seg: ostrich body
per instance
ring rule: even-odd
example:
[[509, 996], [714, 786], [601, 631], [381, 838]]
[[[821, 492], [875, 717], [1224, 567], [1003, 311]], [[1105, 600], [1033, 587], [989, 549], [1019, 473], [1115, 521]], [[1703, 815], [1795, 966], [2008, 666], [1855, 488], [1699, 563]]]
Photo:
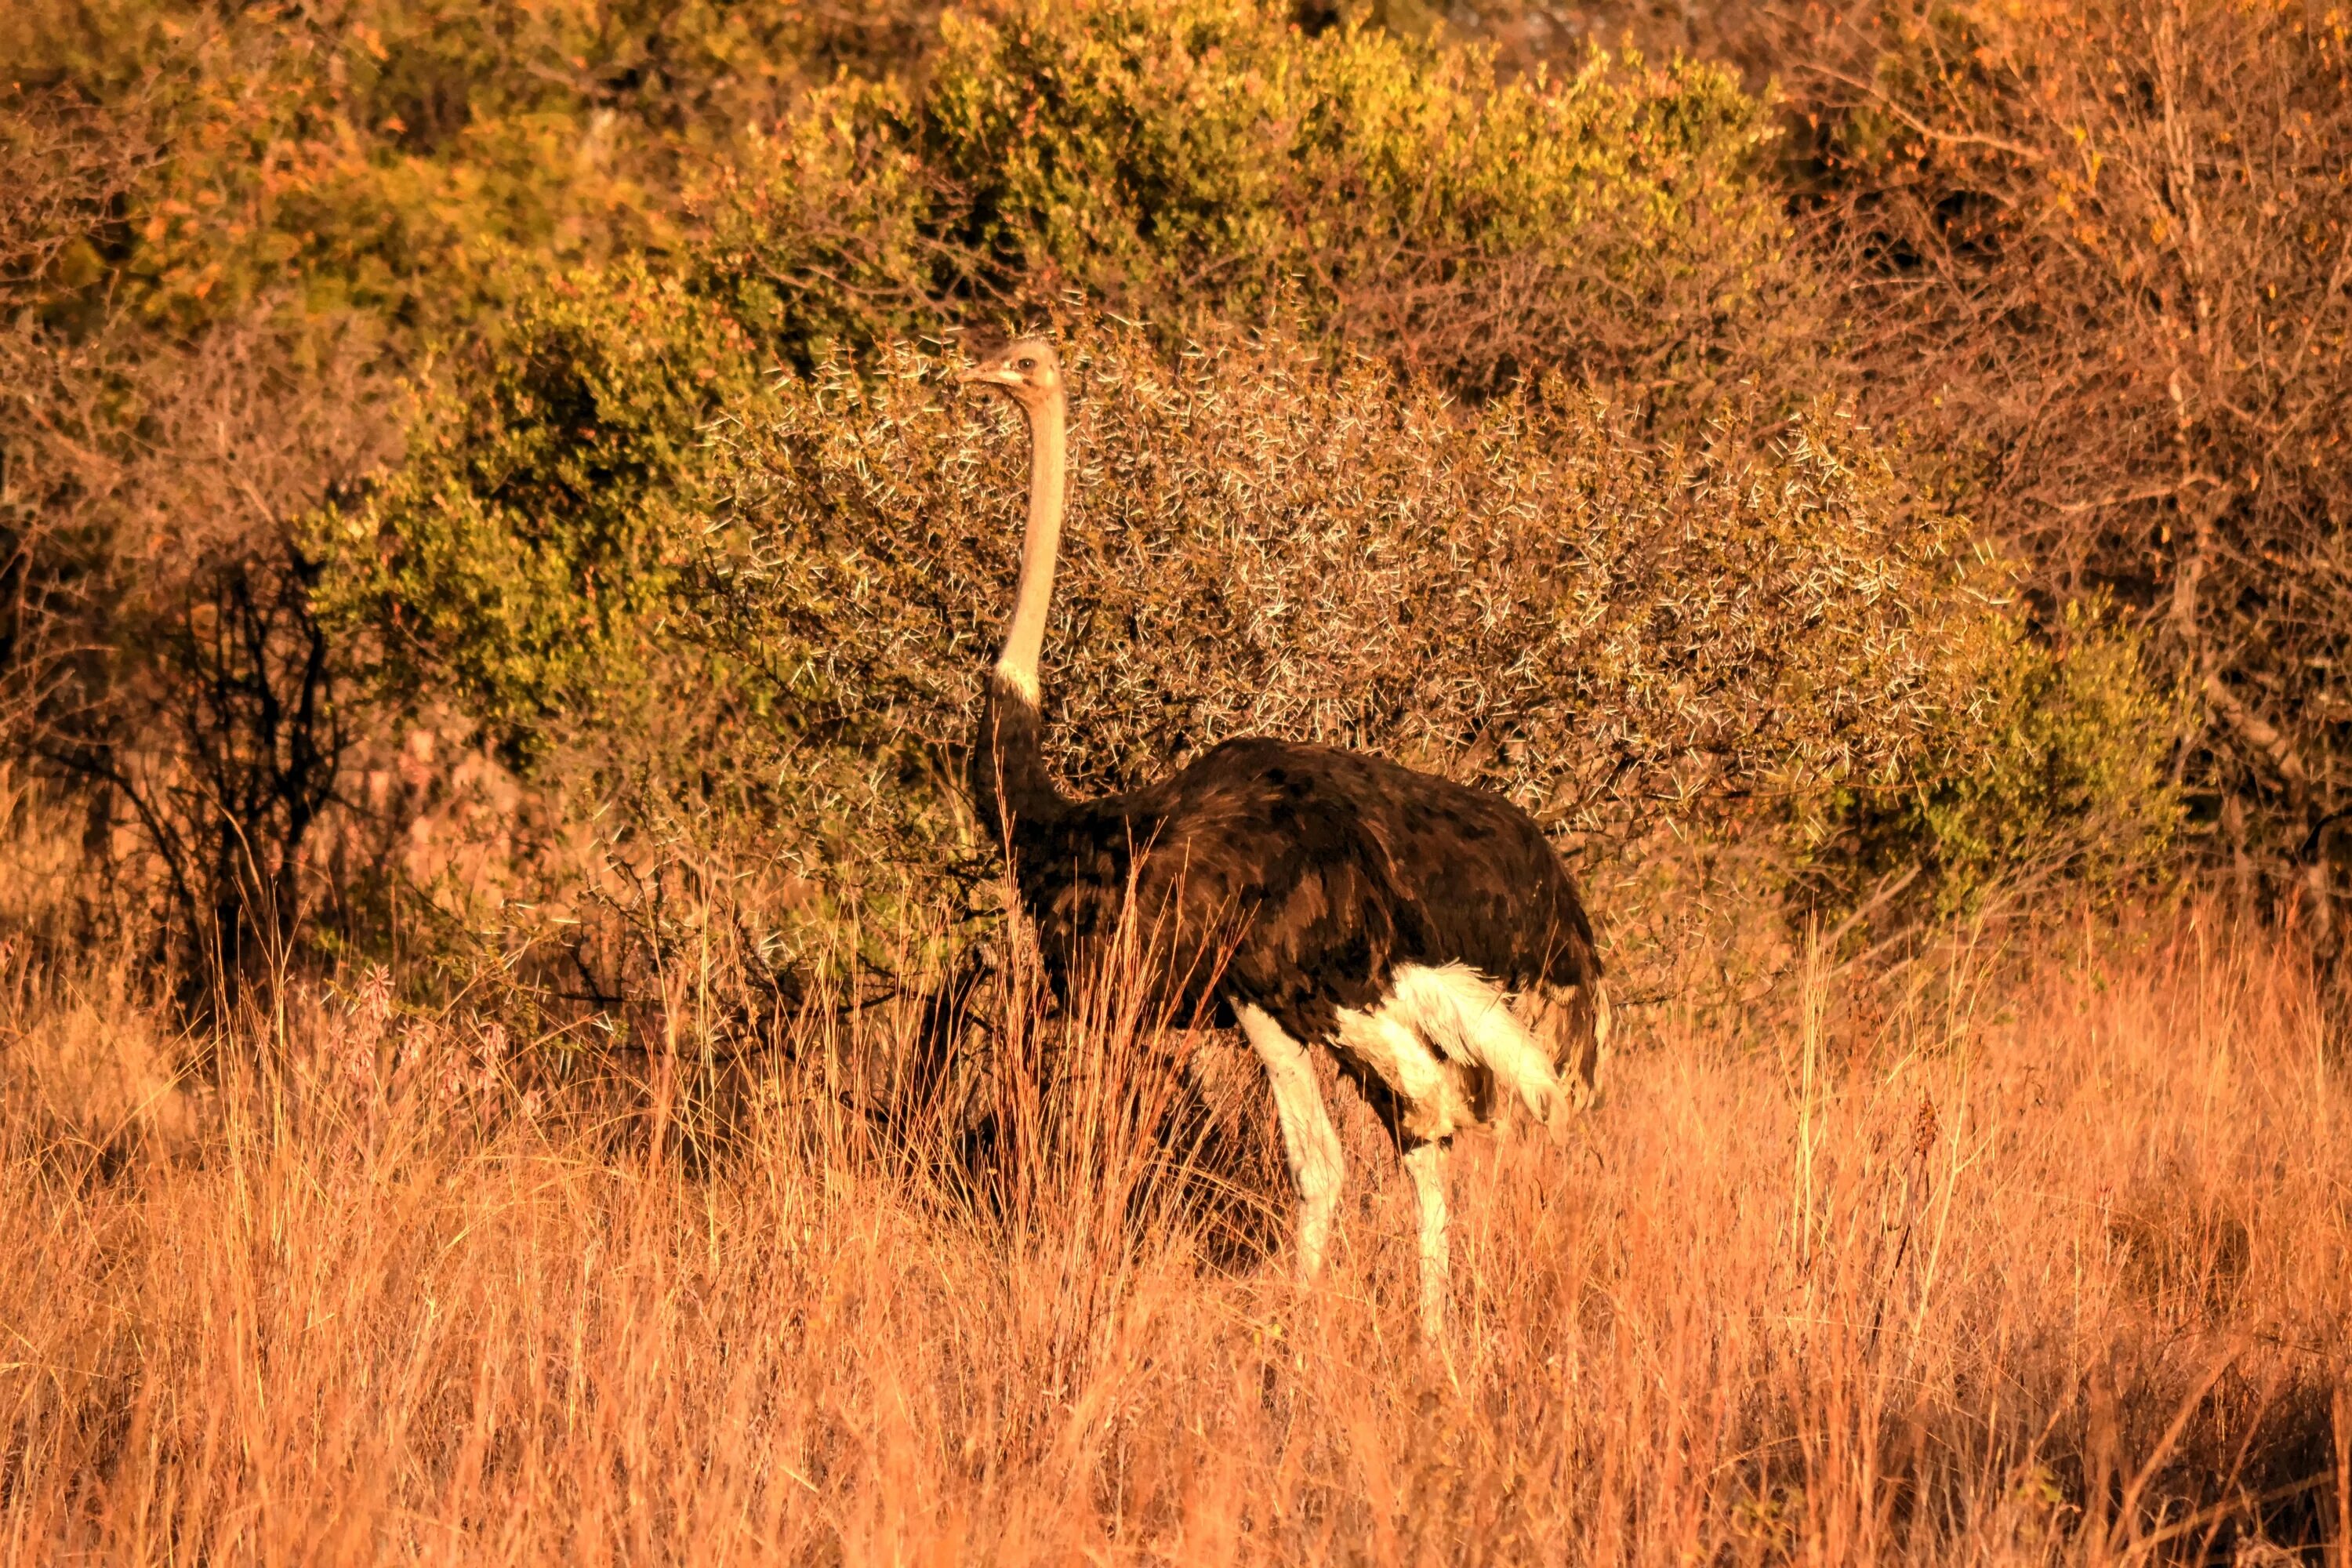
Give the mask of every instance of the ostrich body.
[[972, 768], [981, 821], [1006, 846], [1018, 893], [1057, 988], [1108, 957], [1124, 921], [1134, 921], [1162, 1016], [1238, 1024], [1269, 1076], [1298, 1203], [1297, 1269], [1310, 1280], [1320, 1268], [1343, 1175], [1340, 1143], [1315, 1079], [1307, 1047], [1327, 1046], [1365, 1090], [1396, 1139], [1419, 1201], [1423, 1329], [1442, 1336], [1448, 1277], [1443, 1151], [1455, 1131], [1494, 1118], [1513, 1099], [1550, 1126], [1592, 1090], [1609, 1021], [1591, 926], [1573, 880], [1534, 821], [1502, 797], [1361, 753], [1254, 737], [1226, 741], [1168, 779], [1118, 795], [1075, 801], [1063, 792], [1045, 759], [1038, 668], [1058, 548], [1066, 482], [1066, 394], [1056, 354], [1034, 338], [1003, 346], [959, 378], [1004, 391], [1024, 413], [1032, 442], [1031, 489], [1019, 584], [1003, 650], [987, 684]]

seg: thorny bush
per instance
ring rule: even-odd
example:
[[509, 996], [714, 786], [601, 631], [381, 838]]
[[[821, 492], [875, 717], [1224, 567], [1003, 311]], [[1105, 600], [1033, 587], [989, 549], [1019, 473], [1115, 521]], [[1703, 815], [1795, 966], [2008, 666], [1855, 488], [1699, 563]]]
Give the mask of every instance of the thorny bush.
[[[1623, 434], [1622, 412], [1557, 383], [1464, 409], [1366, 363], [1327, 375], [1307, 344], [1283, 334], [1225, 335], [1169, 361], [1135, 331], [1108, 326], [1077, 333], [1066, 354], [1076, 387], [1070, 519], [1046, 678], [1063, 764], [1082, 789], [1130, 785], [1231, 734], [1259, 731], [1378, 750], [1506, 791], [1567, 832], [1618, 844], [1659, 827], [1704, 828], [1762, 802], [1800, 851], [1885, 831], [1908, 799], [1910, 849], [1969, 875], [1992, 859], [1990, 822], [2034, 819], [2114, 868], [2162, 841], [2170, 818], [2129, 649], [2083, 628], [2084, 657], [2062, 669], [2023, 638], [2007, 566], [1975, 547], [1962, 521], [1907, 497], [1869, 437], [1830, 411], [1811, 411], [1769, 441], [1647, 449]], [[940, 361], [900, 345], [867, 377], [831, 366], [777, 384], [771, 421], [730, 432], [720, 461], [730, 522], [713, 533], [692, 625], [753, 670], [782, 724], [858, 745], [957, 747], [1003, 604], [1026, 479], [1026, 441], [1010, 413], [943, 385]]]

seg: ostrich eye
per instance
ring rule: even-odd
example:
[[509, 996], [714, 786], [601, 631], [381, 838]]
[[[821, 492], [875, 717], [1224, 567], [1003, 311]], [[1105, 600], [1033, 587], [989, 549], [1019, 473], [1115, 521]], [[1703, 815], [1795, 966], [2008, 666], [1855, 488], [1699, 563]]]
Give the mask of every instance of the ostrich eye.
[[1035, 361], [1032, 358], [1024, 358], [1018, 362], [1018, 368], [1024, 373], [1035, 369]]

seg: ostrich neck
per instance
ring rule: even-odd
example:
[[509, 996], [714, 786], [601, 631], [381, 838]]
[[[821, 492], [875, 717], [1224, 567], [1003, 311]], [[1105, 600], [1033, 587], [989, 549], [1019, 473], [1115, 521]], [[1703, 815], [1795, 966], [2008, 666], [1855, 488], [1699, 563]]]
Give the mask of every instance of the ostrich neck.
[[1015, 600], [995, 669], [998, 676], [1035, 706], [1040, 700], [1039, 664], [1051, 603], [1064, 507], [1066, 481], [1066, 401], [1058, 392], [1027, 413], [1032, 445], [1032, 467], [1028, 516]]
[[1045, 758], [1039, 662], [1050, 605], [1064, 503], [1066, 453], [1066, 405], [1058, 394], [1026, 414], [1032, 438], [1032, 475], [1029, 514], [1015, 601], [993, 676], [987, 684], [974, 760], [974, 797], [982, 825], [1010, 850], [1015, 822], [1041, 827], [1059, 818], [1069, 806]]

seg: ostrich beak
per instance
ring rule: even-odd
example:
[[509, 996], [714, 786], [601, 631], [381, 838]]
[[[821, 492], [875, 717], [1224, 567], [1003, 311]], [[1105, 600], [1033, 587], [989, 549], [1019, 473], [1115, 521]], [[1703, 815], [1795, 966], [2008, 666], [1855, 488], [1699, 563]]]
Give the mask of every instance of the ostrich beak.
[[961, 384], [975, 384], [1009, 386], [1018, 384], [1022, 377], [1009, 367], [982, 365], [965, 369], [957, 373], [955, 379]]

